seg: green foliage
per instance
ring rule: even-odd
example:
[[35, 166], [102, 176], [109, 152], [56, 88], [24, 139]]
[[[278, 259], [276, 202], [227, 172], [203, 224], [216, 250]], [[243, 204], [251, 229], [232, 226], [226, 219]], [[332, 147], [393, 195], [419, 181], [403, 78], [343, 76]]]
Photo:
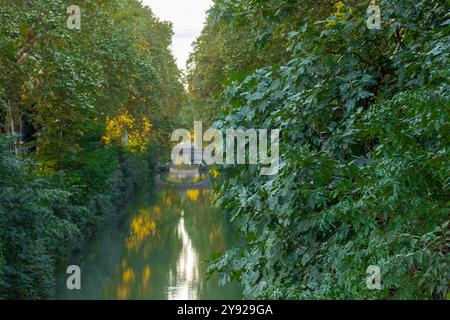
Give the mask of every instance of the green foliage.
[[37, 298], [50, 296], [54, 287], [55, 257], [62, 254], [64, 247], [60, 245], [70, 238], [77, 236], [79, 230], [72, 218], [79, 217], [87, 214], [86, 209], [70, 204], [70, 193], [61, 189], [52, 187], [49, 182], [31, 173], [31, 164], [17, 159], [12, 152], [5, 152], [5, 148], [12, 149], [11, 139], [8, 144], [2, 137], [0, 143], [0, 174], [2, 178], [0, 182], [0, 224], [1, 228], [0, 239], [1, 257], [3, 258], [0, 271], [0, 298]]
[[287, 38], [284, 25], [272, 31], [270, 38], [263, 43], [254, 42], [254, 27], [247, 23], [241, 23], [236, 26], [230, 21], [224, 20], [216, 21], [210, 16], [200, 36], [194, 44], [194, 50], [188, 61], [188, 71], [186, 79], [188, 84], [195, 121], [201, 120], [208, 124], [212, 123], [220, 109], [220, 105], [216, 99], [224, 89], [226, 85], [237, 79], [241, 80], [254, 70], [268, 64], [285, 62], [289, 57], [288, 53], [282, 50], [286, 45]]
[[[231, 250], [210, 265], [210, 272], [219, 272], [222, 280], [239, 279], [245, 288], [245, 295], [250, 298], [289, 299], [407, 299], [446, 298], [448, 289], [448, 226], [450, 174], [449, 44], [448, 9], [442, 0], [425, 1], [379, 1], [383, 15], [382, 30], [367, 30], [364, 9], [352, 2], [341, 8], [324, 4], [320, 16], [305, 14], [297, 31], [289, 33], [290, 61], [281, 66], [269, 66], [257, 70], [242, 81], [237, 81], [227, 88], [222, 100], [228, 113], [215, 125], [219, 128], [281, 128], [281, 166], [279, 174], [268, 179], [259, 175], [258, 166], [240, 166], [224, 169], [217, 203], [233, 216], [232, 220], [249, 242], [247, 246]], [[286, 14], [284, 9], [270, 11], [268, 1], [216, 1], [216, 19], [243, 19], [259, 12], [267, 23], [259, 27], [261, 32], [270, 25], [280, 23]], [[379, 265], [382, 273], [382, 289], [372, 291], [366, 288], [366, 268], [371, 265]], [[300, 6], [306, 13], [321, 5], [310, 1], [282, 1], [281, 6]]]
[[[0, 144], [0, 298], [47, 298], [52, 296], [56, 269], [72, 249], [79, 248], [103, 223], [110, 223], [120, 212], [119, 208], [129, 200], [138, 186], [148, 180], [153, 162], [157, 160], [161, 151], [168, 148], [167, 138], [172, 127], [177, 123], [184, 92], [175, 60], [170, 51], [172, 27], [169, 23], [159, 21], [149, 9], [136, 0], [83, 0], [76, 3], [81, 9], [81, 30], [69, 30], [66, 24], [70, 2], [59, 0], [27, 1], [13, 0], [0, 2], [0, 136], [2, 140]], [[2, 133], [12, 134], [4, 139]]]
[[81, 153], [95, 151], [89, 141], [101, 141], [107, 121], [128, 111], [138, 126], [146, 118], [153, 126], [153, 137], [168, 134], [173, 116], [181, 106], [183, 89], [179, 79], [180, 75], [169, 48], [172, 34], [171, 26], [158, 20], [148, 8], [143, 8], [138, 1], [96, 1], [86, 0], [78, 3], [82, 11], [82, 30], [69, 30], [66, 25], [68, 5], [66, 1], [45, 0], [37, 2], [12, 1], [1, 5], [0, 18], [4, 21], [0, 37], [0, 87], [5, 88], [6, 100], [18, 133], [21, 119], [27, 119], [35, 129], [34, 136], [38, 154], [53, 169], [58, 170], [83, 160]]

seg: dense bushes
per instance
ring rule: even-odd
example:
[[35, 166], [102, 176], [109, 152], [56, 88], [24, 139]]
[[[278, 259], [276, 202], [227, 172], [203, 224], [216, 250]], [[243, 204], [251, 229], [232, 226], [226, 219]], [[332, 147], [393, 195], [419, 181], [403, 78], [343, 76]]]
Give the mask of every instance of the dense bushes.
[[[70, 203], [70, 193], [64, 190], [51, 185], [47, 180], [39, 178], [31, 173], [31, 163], [18, 160], [12, 152], [5, 152], [5, 145], [2, 140], [0, 158], [0, 174], [2, 178], [0, 182], [0, 224], [1, 228], [0, 245], [3, 258], [0, 277], [0, 298], [36, 298], [49, 296], [54, 285], [54, 275], [56, 263], [55, 258], [62, 255], [64, 248], [61, 244], [65, 243], [67, 238], [74, 237], [80, 233], [73, 219], [80, 216], [80, 221], [85, 221], [89, 213], [86, 208], [75, 206]], [[9, 150], [12, 144], [8, 144]]]
[[[234, 222], [248, 241], [248, 246], [231, 250], [210, 266], [210, 271], [219, 271], [223, 281], [238, 278], [245, 287], [245, 296], [252, 298], [358, 299], [363, 298], [397, 299], [408, 298], [420, 299], [445, 298], [448, 290], [448, 227], [450, 175], [449, 45], [448, 8], [443, 1], [378, 1], [383, 13], [382, 30], [368, 30], [366, 26], [366, 5], [357, 1], [339, 2], [334, 6], [324, 3], [321, 12], [313, 11], [321, 5], [313, 1], [263, 1], [217, 1], [213, 10], [219, 23], [239, 24], [243, 20], [264, 32], [289, 18], [290, 7], [305, 12], [304, 18], [289, 35], [291, 60], [279, 66], [271, 65], [253, 72], [244, 81], [235, 81], [222, 95], [227, 113], [216, 125], [220, 128], [282, 128], [280, 173], [269, 180], [260, 176], [256, 166], [239, 166], [223, 170], [218, 203], [225, 211], [232, 213]], [[366, 270], [372, 264], [381, 268], [382, 290], [369, 290], [366, 285]]]

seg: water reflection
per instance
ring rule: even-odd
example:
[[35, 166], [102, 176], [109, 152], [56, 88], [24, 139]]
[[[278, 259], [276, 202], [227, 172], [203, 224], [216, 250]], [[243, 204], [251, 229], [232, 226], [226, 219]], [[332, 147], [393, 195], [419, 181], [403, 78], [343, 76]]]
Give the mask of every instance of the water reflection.
[[[140, 213], [137, 217], [133, 218], [130, 226], [131, 234], [126, 240], [126, 245], [128, 250], [130, 251], [139, 249], [144, 241], [149, 237], [155, 233], [156, 228], [156, 224], [154, 219], [149, 212], [145, 209], [141, 209]], [[155, 213], [156, 212], [156, 208], [154, 208]]]
[[149, 205], [145, 204], [149, 197], [145, 194], [138, 201], [129, 218], [120, 228], [112, 228], [104, 231], [85, 249], [81, 255], [71, 260], [71, 264], [79, 264], [82, 269], [82, 290], [70, 292], [65, 287], [65, 273], [61, 278], [58, 288], [58, 298], [65, 299], [233, 299], [241, 299], [241, 290], [237, 285], [219, 286], [216, 278], [206, 280], [206, 266], [204, 262], [210, 258], [212, 253], [224, 251], [230, 245], [231, 235], [229, 228], [223, 217], [211, 209], [210, 190], [189, 189], [184, 191], [173, 189], [165, 189], [158, 192], [156, 201]]
[[198, 288], [196, 287], [199, 277], [199, 263], [198, 254], [193, 246], [190, 238], [186, 229], [184, 215], [184, 211], [183, 211], [177, 228], [178, 236], [182, 242], [182, 248], [177, 263], [175, 276], [171, 271], [169, 275], [170, 286], [168, 289], [168, 298], [171, 300], [190, 300], [198, 298]]

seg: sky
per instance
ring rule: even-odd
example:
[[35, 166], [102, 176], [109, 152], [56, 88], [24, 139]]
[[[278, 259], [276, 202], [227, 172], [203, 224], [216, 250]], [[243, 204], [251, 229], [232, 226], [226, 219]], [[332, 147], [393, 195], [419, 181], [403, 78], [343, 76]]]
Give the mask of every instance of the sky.
[[164, 21], [169, 21], [173, 23], [174, 30], [175, 36], [174, 34], [172, 49], [178, 65], [180, 69], [185, 70], [186, 64], [189, 54], [192, 50], [192, 44], [201, 33], [206, 16], [206, 12], [212, 4], [212, 0], [142, 0], [143, 4], [150, 7], [157, 17]]

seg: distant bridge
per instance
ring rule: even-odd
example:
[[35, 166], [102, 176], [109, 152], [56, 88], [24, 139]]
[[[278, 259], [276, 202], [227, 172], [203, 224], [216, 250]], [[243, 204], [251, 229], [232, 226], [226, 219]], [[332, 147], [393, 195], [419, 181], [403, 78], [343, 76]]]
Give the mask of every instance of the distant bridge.
[[[176, 163], [184, 163], [180, 165], [176, 165], [171, 161], [164, 165], [160, 164], [157, 168], [159, 174], [158, 179], [160, 183], [166, 183], [172, 185], [183, 186], [204, 187], [208, 186], [210, 181], [208, 171], [208, 166], [199, 161], [202, 159], [203, 150], [195, 145], [191, 144], [181, 144], [177, 146], [179, 149], [180, 158], [174, 159]], [[195, 164], [199, 162], [202, 164]]]

